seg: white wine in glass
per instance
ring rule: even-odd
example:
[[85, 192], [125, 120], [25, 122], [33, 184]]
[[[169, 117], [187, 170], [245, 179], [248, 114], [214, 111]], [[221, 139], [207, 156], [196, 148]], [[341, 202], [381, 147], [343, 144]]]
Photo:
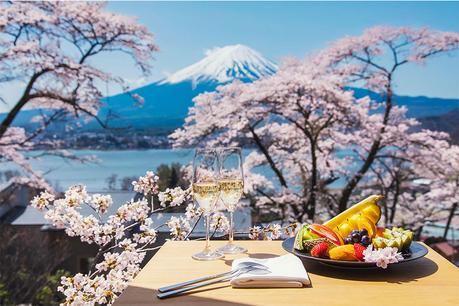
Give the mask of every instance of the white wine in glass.
[[230, 147], [226, 148], [221, 148], [218, 150], [219, 156], [219, 175], [220, 197], [227, 210], [229, 211], [229, 242], [225, 245], [217, 250], [226, 254], [234, 254], [246, 252], [246, 248], [234, 244], [234, 221], [233, 214], [243, 193], [243, 175], [242, 162], [241, 149], [237, 147]]
[[243, 179], [219, 179], [220, 190], [220, 194], [223, 204], [224, 202], [225, 208], [229, 211], [234, 211], [237, 207], [237, 205], [243, 193]]
[[207, 214], [212, 212], [217, 201], [220, 193], [220, 187], [218, 183], [214, 182], [203, 182], [201, 183], [194, 183], [192, 188], [195, 201], [198, 203], [199, 207], [203, 209], [204, 213]]
[[215, 260], [223, 257], [223, 253], [216, 251], [212, 251], [210, 247], [210, 218], [211, 214], [214, 210], [220, 194], [220, 186], [218, 182], [218, 159], [217, 152], [212, 149], [197, 149], [195, 155], [193, 163], [193, 171], [192, 190], [194, 199], [203, 210], [206, 218], [206, 244], [204, 250], [192, 256], [195, 260]]

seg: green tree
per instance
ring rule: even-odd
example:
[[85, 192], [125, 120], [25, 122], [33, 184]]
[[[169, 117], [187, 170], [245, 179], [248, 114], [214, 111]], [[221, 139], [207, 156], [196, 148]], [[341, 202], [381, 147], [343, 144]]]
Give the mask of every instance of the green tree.
[[173, 163], [170, 165], [162, 164], [158, 167], [156, 172], [160, 179], [159, 180], [158, 185], [160, 190], [163, 191], [167, 188], [173, 188], [177, 187], [188, 188], [189, 182], [183, 177], [186, 177], [182, 170], [181, 164], [177, 163]]
[[60, 284], [61, 277], [64, 276], [68, 277], [72, 275], [67, 271], [60, 269], [53, 274], [47, 277], [47, 283], [40, 289], [35, 297], [34, 305], [53, 306], [58, 306], [62, 301], [64, 297], [61, 293], [56, 290]]

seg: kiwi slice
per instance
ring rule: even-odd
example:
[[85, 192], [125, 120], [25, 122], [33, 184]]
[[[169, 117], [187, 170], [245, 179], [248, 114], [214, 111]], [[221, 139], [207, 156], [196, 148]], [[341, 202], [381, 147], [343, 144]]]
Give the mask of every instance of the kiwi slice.
[[408, 250], [410, 246], [413, 239], [413, 232], [407, 230], [406, 232], [405, 230], [402, 236], [402, 250], [406, 251], [407, 250]]
[[302, 231], [303, 233], [304, 228], [303, 228], [299, 230], [296, 235], [294, 245], [294, 249], [301, 251], [304, 249], [303, 243], [302, 240], [303, 240], [303, 236]]
[[383, 248], [386, 246], [384, 239], [385, 241], [385, 239], [381, 237], [377, 237], [372, 240], [372, 242], [373, 246], [378, 249]]

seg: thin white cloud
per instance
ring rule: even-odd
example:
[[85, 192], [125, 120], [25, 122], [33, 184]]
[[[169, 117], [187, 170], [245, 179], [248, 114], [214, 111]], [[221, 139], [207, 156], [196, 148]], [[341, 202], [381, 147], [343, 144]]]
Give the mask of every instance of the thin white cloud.
[[214, 48], [209, 48], [204, 50], [204, 55], [207, 56], [208, 56], [221, 49], [221, 47], [212, 47]]

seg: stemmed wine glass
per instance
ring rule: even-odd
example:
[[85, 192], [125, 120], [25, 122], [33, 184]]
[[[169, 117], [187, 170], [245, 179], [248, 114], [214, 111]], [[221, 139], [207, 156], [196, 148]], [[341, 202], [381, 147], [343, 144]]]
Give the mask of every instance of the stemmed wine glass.
[[226, 245], [218, 249], [218, 251], [228, 254], [234, 254], [246, 252], [246, 248], [233, 244], [234, 236], [234, 227], [233, 214], [243, 193], [243, 175], [241, 149], [237, 147], [218, 148], [219, 158], [219, 175], [220, 197], [227, 210], [229, 211], [229, 240]]
[[220, 187], [218, 181], [219, 164], [216, 150], [210, 149], [196, 149], [193, 164], [193, 170], [192, 189], [194, 199], [203, 210], [206, 218], [206, 241], [205, 248], [203, 251], [193, 255], [192, 257], [197, 260], [214, 260], [224, 257], [221, 252], [211, 250], [209, 241], [210, 223], [210, 215], [214, 210], [220, 194]]

